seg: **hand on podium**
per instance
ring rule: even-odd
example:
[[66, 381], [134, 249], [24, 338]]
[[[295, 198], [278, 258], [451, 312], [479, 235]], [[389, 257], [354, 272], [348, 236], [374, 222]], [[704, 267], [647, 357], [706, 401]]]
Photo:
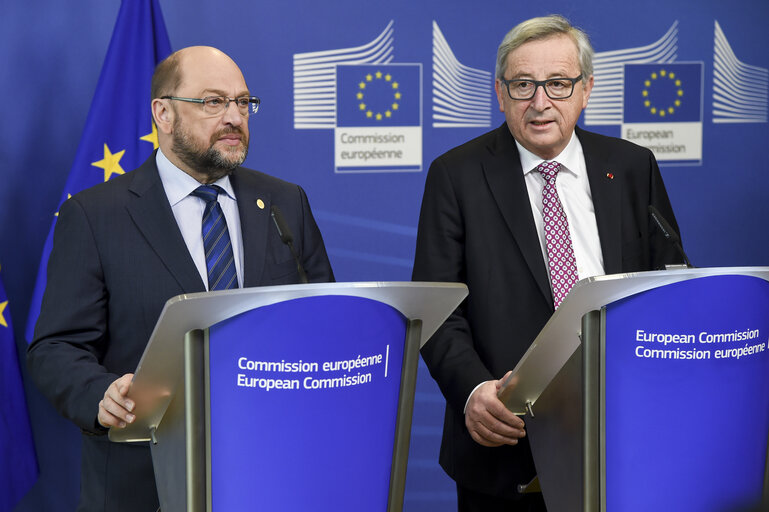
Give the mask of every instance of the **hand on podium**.
[[488, 381], [479, 386], [469, 398], [465, 414], [465, 424], [473, 440], [484, 446], [493, 447], [504, 445], [516, 445], [519, 439], [525, 437], [526, 433], [524, 429], [525, 425], [522, 419], [511, 412], [497, 396], [502, 383], [512, 372], [508, 372], [502, 379]]
[[123, 428], [129, 423], [132, 423], [135, 419], [135, 415], [131, 413], [135, 406], [134, 402], [126, 397], [133, 378], [133, 373], [128, 373], [112, 382], [105, 392], [104, 397], [99, 403], [99, 407], [97, 419], [98, 423], [103, 427], [108, 428], [112, 427]]

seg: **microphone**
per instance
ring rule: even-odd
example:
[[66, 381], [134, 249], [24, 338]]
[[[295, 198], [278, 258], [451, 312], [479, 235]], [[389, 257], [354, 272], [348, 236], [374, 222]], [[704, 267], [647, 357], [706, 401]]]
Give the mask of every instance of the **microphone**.
[[665, 238], [671, 242], [682, 257], [687, 267], [691, 268], [692, 266], [680, 242], [680, 236], [665, 219], [655, 206], [649, 204], [648, 211], [654, 221], [661, 231]]
[[309, 282], [304, 269], [300, 262], [300, 261], [293, 246], [293, 237], [289, 228], [279, 209], [276, 205], [271, 205], [271, 215], [281, 240], [286, 245], [287, 245], [296, 263], [298, 273], [300, 278], [300, 282], [304, 284]]

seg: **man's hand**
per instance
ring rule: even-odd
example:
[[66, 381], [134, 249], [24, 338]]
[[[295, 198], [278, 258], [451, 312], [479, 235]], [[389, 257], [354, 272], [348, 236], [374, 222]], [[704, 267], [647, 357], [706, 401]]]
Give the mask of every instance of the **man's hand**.
[[106, 391], [103, 398], [99, 403], [99, 407], [97, 419], [100, 425], [106, 428], [112, 427], [123, 428], [129, 423], [132, 423], [135, 419], [135, 415], [131, 413], [135, 406], [134, 402], [126, 397], [134, 374], [128, 373], [112, 382]]
[[526, 435], [523, 420], [507, 409], [497, 396], [500, 386], [506, 375], [503, 379], [486, 382], [476, 389], [468, 401], [465, 414], [465, 424], [473, 440], [484, 446], [493, 447], [504, 445], [516, 445], [519, 439]]

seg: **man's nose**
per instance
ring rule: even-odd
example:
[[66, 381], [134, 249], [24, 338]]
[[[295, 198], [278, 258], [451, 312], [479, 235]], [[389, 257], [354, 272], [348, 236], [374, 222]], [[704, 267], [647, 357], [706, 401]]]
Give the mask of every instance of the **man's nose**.
[[534, 96], [531, 101], [532, 101], [532, 106], [539, 111], [543, 110], [549, 106], [550, 102], [550, 98], [547, 96], [544, 84], [536, 88]]
[[223, 122], [237, 126], [241, 125], [245, 119], [243, 115], [240, 112], [237, 103], [234, 99], [229, 99], [223, 115]]

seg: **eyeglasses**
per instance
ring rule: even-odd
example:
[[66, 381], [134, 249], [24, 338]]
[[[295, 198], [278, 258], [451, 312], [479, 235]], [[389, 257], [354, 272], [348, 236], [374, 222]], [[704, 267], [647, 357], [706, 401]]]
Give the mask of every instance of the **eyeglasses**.
[[525, 79], [499, 80], [506, 86], [509, 97], [514, 100], [527, 100], [531, 99], [535, 96], [537, 88], [542, 86], [549, 98], [556, 100], [566, 99], [572, 96], [575, 83], [582, 80], [582, 74], [575, 78], [554, 78], [541, 81]]
[[204, 112], [211, 115], [216, 115], [223, 114], [226, 110], [231, 102], [235, 102], [241, 115], [247, 117], [251, 114], [256, 114], [260, 104], [260, 98], [252, 96], [244, 96], [232, 99], [224, 96], [209, 96], [201, 99], [170, 96], [164, 96], [160, 99], [165, 99], [196, 103], [201, 104]]

